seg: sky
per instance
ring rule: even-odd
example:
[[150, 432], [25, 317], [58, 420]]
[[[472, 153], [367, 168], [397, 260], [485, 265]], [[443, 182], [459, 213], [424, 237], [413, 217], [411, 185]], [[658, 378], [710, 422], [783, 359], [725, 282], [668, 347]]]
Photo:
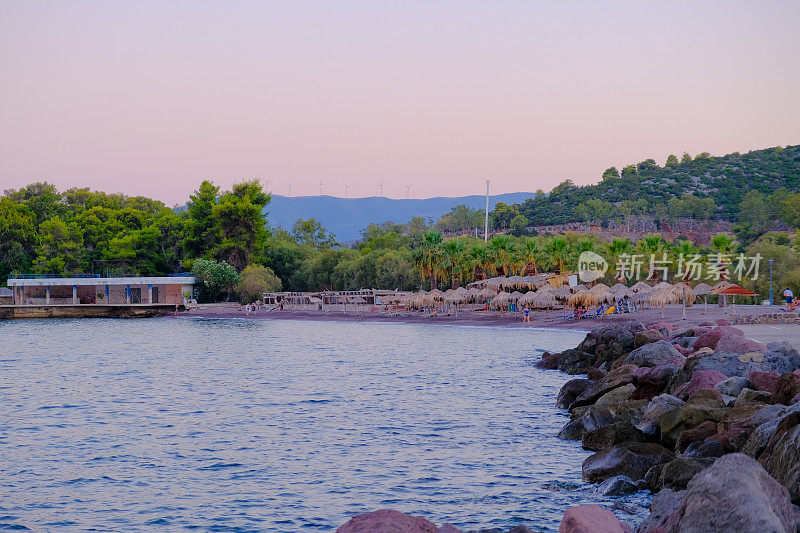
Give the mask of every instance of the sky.
[[796, 1], [518, 1], [232, 1], [2, 1], [0, 13], [0, 191], [44, 180], [63, 188], [80, 187], [154, 197], [170, 205], [183, 204], [204, 178], [226, 188], [240, 180], [257, 178], [274, 194], [307, 195], [326, 194], [355, 197], [383, 195], [396, 198], [423, 197], [482, 194], [488, 177], [493, 192], [548, 190], [566, 178], [581, 184], [598, 182], [604, 169], [653, 158], [661, 165], [669, 154], [710, 152], [715, 155], [800, 143], [800, 3]]

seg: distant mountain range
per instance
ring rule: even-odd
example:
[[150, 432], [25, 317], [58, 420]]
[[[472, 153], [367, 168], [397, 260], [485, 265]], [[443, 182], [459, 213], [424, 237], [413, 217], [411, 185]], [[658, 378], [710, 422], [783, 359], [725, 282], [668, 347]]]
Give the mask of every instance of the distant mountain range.
[[[382, 223], [388, 221], [396, 223], [404, 223], [417, 216], [436, 221], [453, 207], [462, 204], [474, 208], [485, 208], [485, 196], [439, 197], [424, 199], [391, 199], [383, 197], [352, 198], [348, 199], [329, 196], [311, 196], [291, 197], [272, 195], [272, 200], [266, 209], [270, 226], [290, 230], [298, 219], [315, 218], [341, 242], [350, 242], [359, 239], [364, 228], [371, 223]], [[518, 204], [534, 196], [534, 193], [507, 193], [490, 196], [489, 206], [490, 212], [497, 203]]]

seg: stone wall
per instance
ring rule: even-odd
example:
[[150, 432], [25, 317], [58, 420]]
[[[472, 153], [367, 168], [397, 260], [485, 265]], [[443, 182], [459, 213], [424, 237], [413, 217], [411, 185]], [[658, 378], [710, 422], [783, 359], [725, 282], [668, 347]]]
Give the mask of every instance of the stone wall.
[[734, 316], [729, 318], [729, 322], [733, 325], [764, 324], [800, 324], [800, 313], [782, 312], [778, 313], [770, 313], [754, 315], [753, 314], [747, 315]]

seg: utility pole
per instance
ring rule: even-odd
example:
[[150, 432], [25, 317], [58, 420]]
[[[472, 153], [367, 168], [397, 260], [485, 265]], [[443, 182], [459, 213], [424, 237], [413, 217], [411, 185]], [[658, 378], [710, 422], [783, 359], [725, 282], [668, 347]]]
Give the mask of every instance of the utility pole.
[[406, 189], [406, 199], [408, 200], [410, 197], [410, 191], [411, 185], [404, 185], [404, 186]]
[[770, 271], [770, 289], [769, 287], [770, 295], [770, 306], [774, 306], [773, 289], [773, 260], [774, 262], [773, 258], [769, 259]]
[[345, 197], [346, 199], [349, 198], [349, 190], [350, 186], [347, 184], [345, 184]]
[[486, 178], [486, 193], [485, 216], [485, 224], [484, 241], [488, 243], [488, 227], [489, 205], [489, 188], [490, 180]]

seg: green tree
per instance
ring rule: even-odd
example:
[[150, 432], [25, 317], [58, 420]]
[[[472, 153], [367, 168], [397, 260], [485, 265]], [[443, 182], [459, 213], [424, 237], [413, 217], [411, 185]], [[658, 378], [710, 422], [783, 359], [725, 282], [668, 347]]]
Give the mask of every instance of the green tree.
[[29, 269], [33, 260], [36, 241], [36, 221], [34, 212], [26, 205], [20, 204], [8, 198], [0, 198], [0, 283], [5, 284], [5, 281], [12, 272], [23, 273]]
[[562, 236], [552, 236], [546, 243], [544, 247], [544, 251], [546, 255], [547, 262], [554, 271], [558, 273], [564, 273], [570, 256], [569, 244], [566, 238]]
[[333, 234], [327, 232], [320, 222], [312, 217], [306, 220], [298, 219], [292, 230], [292, 235], [299, 244], [309, 246], [318, 250], [322, 250], [338, 246]]
[[76, 223], [67, 223], [57, 216], [40, 224], [34, 267], [39, 273], [54, 274], [79, 273], [84, 249], [82, 235]]
[[265, 246], [268, 235], [266, 228], [266, 220], [263, 210], [270, 200], [270, 196], [263, 192], [260, 184], [255, 180], [234, 184], [231, 191], [223, 194], [219, 201], [212, 209], [214, 217], [218, 222], [222, 239], [215, 251], [215, 256], [229, 263], [238, 270], [243, 268], [250, 262], [250, 258], [253, 253], [258, 253]]
[[680, 164], [678, 159], [674, 154], [670, 154], [667, 158], [665, 163], [665, 167], [670, 168], [678, 166]]
[[199, 187], [190, 198], [187, 208], [188, 217], [185, 223], [185, 234], [184, 245], [190, 257], [194, 258], [209, 256], [221, 242], [221, 235], [219, 223], [214, 214], [214, 209], [217, 204], [220, 189], [210, 181], [204, 180]]
[[523, 215], [519, 214], [512, 219], [509, 228], [509, 234], [516, 236], [524, 236], [528, 234], [528, 229], [527, 229], [529, 222], [527, 218]]
[[443, 243], [442, 250], [443, 260], [446, 265], [446, 274], [451, 281], [451, 287], [456, 289], [459, 285], [459, 280], [460, 276], [459, 267], [465, 248], [465, 242], [459, 239], [452, 239]]
[[199, 292], [201, 301], [210, 302], [217, 302], [224, 294], [227, 300], [231, 293], [235, 288], [240, 278], [235, 268], [231, 265], [224, 261], [219, 261], [202, 259], [198, 259], [193, 262], [192, 273], [196, 280], [196, 286]]
[[437, 288], [437, 277], [439, 273], [439, 266], [442, 256], [442, 235], [438, 232], [430, 229], [423, 234], [422, 241], [417, 251], [417, 256], [416, 261], [418, 265], [422, 280], [430, 279], [430, 285], [432, 290]]
[[236, 294], [240, 303], [247, 304], [261, 300], [263, 293], [274, 292], [280, 291], [282, 286], [281, 281], [270, 268], [260, 265], [254, 264], [250, 264], [241, 272], [239, 281], [236, 287]]

